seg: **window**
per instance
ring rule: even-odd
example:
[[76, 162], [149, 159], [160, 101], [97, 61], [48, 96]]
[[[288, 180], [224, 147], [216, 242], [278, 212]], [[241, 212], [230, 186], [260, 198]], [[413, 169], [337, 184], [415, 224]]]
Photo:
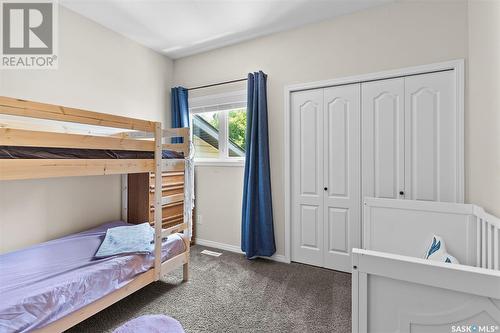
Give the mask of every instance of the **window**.
[[227, 111], [228, 135], [228, 139], [229, 147], [228, 151], [229, 157], [245, 157], [245, 151], [246, 129], [247, 119], [246, 108], [240, 108]]
[[195, 160], [200, 164], [231, 164], [240, 165], [244, 162], [245, 152], [246, 110], [246, 92], [239, 92], [226, 94], [206, 96], [190, 99], [190, 104], [192, 139], [195, 149]]

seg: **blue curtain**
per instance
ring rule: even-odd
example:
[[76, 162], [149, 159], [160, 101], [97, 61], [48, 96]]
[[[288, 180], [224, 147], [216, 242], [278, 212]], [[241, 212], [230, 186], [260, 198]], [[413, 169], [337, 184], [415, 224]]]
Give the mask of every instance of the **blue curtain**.
[[[172, 127], [175, 128], [189, 127], [189, 120], [188, 97], [188, 90], [183, 87], [175, 87], [171, 89], [171, 103], [172, 123]], [[173, 138], [171, 143], [182, 143], [182, 138]]]
[[242, 233], [241, 248], [248, 258], [253, 258], [257, 256], [272, 256], [275, 252], [275, 243], [273, 225], [273, 215], [271, 189], [268, 134], [267, 101], [266, 85], [267, 75], [261, 72], [248, 74], [247, 120], [246, 143], [246, 153], [242, 213]]

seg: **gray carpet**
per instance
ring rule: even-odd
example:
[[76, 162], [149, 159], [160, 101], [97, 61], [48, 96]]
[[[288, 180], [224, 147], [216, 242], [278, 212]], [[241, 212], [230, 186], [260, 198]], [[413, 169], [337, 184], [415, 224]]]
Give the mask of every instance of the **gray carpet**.
[[260, 259], [249, 261], [239, 254], [215, 250], [224, 254], [217, 258], [200, 254], [204, 247], [194, 246], [191, 253], [191, 274], [189, 283], [182, 283], [181, 268], [166, 279], [148, 286], [72, 328], [67, 332], [111, 332], [115, 328], [130, 319], [145, 314], [165, 314], [173, 317], [180, 321], [188, 332], [351, 332], [351, 278], [349, 274], [298, 264], [286, 264]]

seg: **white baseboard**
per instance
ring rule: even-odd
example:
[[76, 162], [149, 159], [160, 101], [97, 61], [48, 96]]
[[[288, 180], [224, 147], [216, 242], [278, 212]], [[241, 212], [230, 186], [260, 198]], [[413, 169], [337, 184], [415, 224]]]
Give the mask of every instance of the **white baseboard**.
[[[195, 238], [195, 244], [214, 248], [231, 252], [242, 254], [245, 254], [241, 250], [239, 246], [238, 246], [207, 240]], [[262, 257], [265, 259], [273, 260], [273, 261], [285, 263], [289, 263], [291, 262], [287, 261], [284, 255], [276, 254], [272, 255], [274, 256], [268, 257]]]
[[289, 265], [290, 261], [287, 261], [284, 255], [276, 254], [274, 254], [274, 255], [270, 257], [266, 257], [266, 258], [277, 262], [288, 263]]
[[238, 246], [221, 243], [208, 240], [205, 240], [196, 238], [195, 240], [195, 244], [210, 247], [219, 249], [231, 252], [243, 254], [241, 250]]

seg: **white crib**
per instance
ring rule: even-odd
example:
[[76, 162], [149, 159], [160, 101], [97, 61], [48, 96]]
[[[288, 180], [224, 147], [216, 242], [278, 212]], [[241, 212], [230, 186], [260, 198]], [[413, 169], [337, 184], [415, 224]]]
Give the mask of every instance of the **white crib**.
[[[353, 292], [352, 297], [353, 315], [352, 332], [466, 332], [500, 332], [500, 273], [499, 269], [500, 253], [499, 246], [500, 220], [476, 205], [435, 202], [366, 198], [364, 206], [363, 237], [363, 249], [353, 249]], [[426, 248], [435, 233], [445, 240], [447, 251], [460, 261], [460, 265], [430, 261], [422, 258]]]

